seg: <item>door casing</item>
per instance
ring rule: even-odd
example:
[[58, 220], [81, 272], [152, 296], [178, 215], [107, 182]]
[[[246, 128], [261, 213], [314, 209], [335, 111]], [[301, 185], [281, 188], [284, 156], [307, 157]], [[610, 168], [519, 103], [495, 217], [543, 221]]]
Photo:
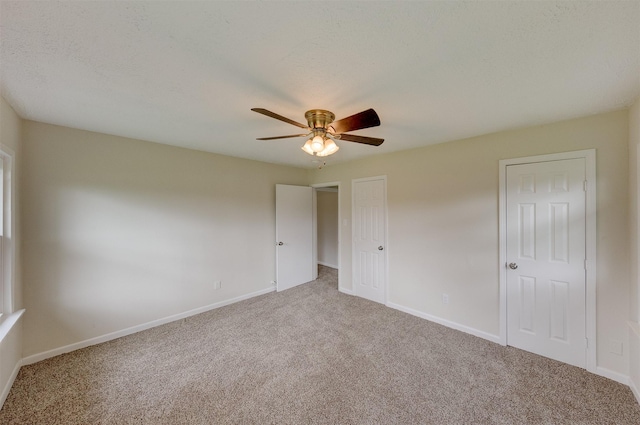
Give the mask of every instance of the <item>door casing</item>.
[[509, 165], [523, 164], [572, 159], [584, 158], [586, 166], [586, 232], [585, 236], [586, 260], [586, 321], [585, 325], [587, 341], [586, 369], [591, 372], [596, 372], [597, 363], [596, 352], [596, 261], [597, 257], [596, 242], [596, 153], [595, 149], [500, 160], [499, 163], [499, 276], [500, 310], [499, 314], [500, 330], [500, 341], [501, 345], [507, 345], [507, 269], [507, 253], [506, 249], [507, 237], [506, 170]]

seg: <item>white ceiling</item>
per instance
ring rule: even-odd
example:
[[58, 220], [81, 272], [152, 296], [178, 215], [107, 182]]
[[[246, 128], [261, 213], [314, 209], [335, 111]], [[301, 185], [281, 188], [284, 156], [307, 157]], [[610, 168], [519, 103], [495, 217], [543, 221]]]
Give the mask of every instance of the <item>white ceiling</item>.
[[316, 107], [333, 111], [338, 119], [371, 107], [380, 114], [381, 127], [352, 132], [386, 139], [380, 148], [340, 141], [341, 151], [327, 159], [329, 164], [503, 130], [557, 121], [628, 107], [640, 94], [640, 1], [466, 2], [238, 2], [45, 2], [1, 0], [0, 7], [0, 77], [2, 94], [22, 118], [269, 162], [310, 167], [312, 158], [300, 149], [304, 138], [257, 142], [254, 138], [299, 133], [298, 128], [250, 111], [250, 107], [263, 107], [305, 124], [304, 111]]

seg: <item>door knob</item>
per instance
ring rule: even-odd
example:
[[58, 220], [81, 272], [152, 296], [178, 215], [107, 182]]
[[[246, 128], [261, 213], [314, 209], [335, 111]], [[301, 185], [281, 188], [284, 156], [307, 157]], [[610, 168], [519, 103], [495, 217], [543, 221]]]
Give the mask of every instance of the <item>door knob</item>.
[[382, 251], [384, 249], [383, 246], [379, 246], [378, 249], [378, 250]]
[[515, 263], [509, 263], [509, 265], [508, 265], [510, 269], [514, 270], [518, 268], [518, 265]]
[[284, 245], [284, 244], [281, 240], [280, 243], [279, 241], [277, 245], [280, 246]]

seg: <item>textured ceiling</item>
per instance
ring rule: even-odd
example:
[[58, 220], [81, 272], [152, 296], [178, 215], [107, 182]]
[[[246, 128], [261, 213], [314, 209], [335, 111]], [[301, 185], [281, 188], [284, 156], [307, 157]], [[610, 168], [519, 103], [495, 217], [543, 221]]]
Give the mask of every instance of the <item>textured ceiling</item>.
[[0, 2], [0, 77], [2, 96], [26, 119], [264, 161], [310, 167], [312, 158], [300, 149], [304, 138], [256, 142], [256, 137], [296, 134], [300, 129], [249, 111], [253, 107], [265, 108], [303, 123], [306, 109], [321, 108], [333, 111], [338, 119], [371, 107], [381, 116], [382, 126], [352, 133], [386, 138], [379, 148], [342, 141], [338, 153], [328, 158], [329, 164], [519, 127], [540, 124], [628, 107], [640, 94], [640, 1], [483, 2], [157, 2], [8, 2]]

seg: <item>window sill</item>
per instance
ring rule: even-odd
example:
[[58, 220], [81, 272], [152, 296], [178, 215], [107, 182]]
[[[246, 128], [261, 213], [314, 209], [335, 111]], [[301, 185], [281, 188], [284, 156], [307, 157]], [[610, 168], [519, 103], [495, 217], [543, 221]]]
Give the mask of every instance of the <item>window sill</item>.
[[10, 332], [24, 313], [26, 309], [22, 309], [18, 311], [7, 315], [3, 314], [0, 318], [0, 345], [5, 338]]

